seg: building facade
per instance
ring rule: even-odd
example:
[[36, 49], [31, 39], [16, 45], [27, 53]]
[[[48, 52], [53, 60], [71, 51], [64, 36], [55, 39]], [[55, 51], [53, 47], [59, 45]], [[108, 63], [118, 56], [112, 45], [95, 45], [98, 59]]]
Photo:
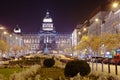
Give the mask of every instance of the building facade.
[[47, 53], [65, 53], [66, 51], [66, 49], [71, 48], [72, 42], [71, 34], [67, 33], [59, 33], [55, 31], [55, 29], [52, 18], [50, 16], [49, 12], [46, 12], [46, 15], [43, 20], [42, 27], [40, 31], [35, 33], [22, 33], [22, 37], [24, 44], [28, 49], [29, 52], [34, 53], [38, 52]]
[[[81, 39], [81, 37], [84, 35], [87, 35], [88, 37], [95, 36], [100, 36], [103, 40], [103, 36], [105, 33], [112, 34], [120, 34], [120, 6], [114, 10], [101, 10], [101, 9], [98, 11], [93, 15], [89, 18], [88, 17], [89, 24], [87, 24], [85, 25], [84, 23], [80, 25], [79, 25], [74, 29], [73, 34], [73, 44], [71, 45], [76, 46], [80, 43]], [[106, 45], [105, 45], [101, 43], [101, 46], [99, 48], [99, 53], [100, 53], [105, 56], [105, 54], [108, 54], [106, 49]], [[85, 34], [82, 32], [84, 32], [84, 28], [86, 28], [87, 32], [86, 30]], [[91, 48], [89, 52], [89, 53], [92, 52]], [[79, 26], [81, 28], [76, 28]]]

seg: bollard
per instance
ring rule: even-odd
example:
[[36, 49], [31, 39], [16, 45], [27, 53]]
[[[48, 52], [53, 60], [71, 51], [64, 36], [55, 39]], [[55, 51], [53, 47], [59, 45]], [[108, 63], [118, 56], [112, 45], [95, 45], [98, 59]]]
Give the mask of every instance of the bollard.
[[118, 74], [117, 62], [115, 65], [115, 72], [117, 76]]
[[98, 69], [98, 64], [96, 59], [96, 72]]
[[104, 66], [102, 61], [102, 72], [104, 72]]
[[94, 64], [92, 60], [92, 71], [94, 71]]
[[110, 62], [108, 60], [108, 73], [110, 73]]

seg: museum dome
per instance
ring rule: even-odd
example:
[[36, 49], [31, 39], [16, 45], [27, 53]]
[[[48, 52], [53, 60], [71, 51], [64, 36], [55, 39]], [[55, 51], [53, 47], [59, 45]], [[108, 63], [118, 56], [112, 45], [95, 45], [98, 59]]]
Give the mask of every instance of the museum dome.
[[44, 17], [43, 22], [52, 22], [52, 18], [49, 16], [49, 12], [47, 10], [45, 18]]

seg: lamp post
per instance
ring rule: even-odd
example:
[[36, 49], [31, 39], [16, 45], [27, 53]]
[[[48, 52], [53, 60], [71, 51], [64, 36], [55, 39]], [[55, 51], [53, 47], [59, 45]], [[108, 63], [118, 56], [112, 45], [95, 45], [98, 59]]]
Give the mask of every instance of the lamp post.
[[[98, 17], [94, 19], [94, 20], [96, 24], [95, 28], [96, 26], [96, 30], [100, 29], [100, 32], [96, 31], [96, 35], [95, 33], [96, 37], [98, 35], [100, 35], [100, 36], [102, 40], [102, 29], [101, 24], [102, 26], [100, 17], [98, 18]], [[96, 56], [98, 55], [96, 55], [95, 54], [96, 64], [96, 72], [98, 69], [98, 64]], [[98, 51], [99, 54], [97, 54], [100, 56], [100, 51], [99, 50], [101, 50], [101, 46], [102, 44], [101, 42], [98, 48]], [[101, 26], [98, 26], [99, 25]]]
[[5, 27], [1, 26], [0, 27], [0, 39], [3, 39], [3, 32], [5, 29]]
[[[102, 41], [103, 37], [103, 25], [101, 20], [100, 22], [100, 19], [96, 18], [96, 20], [94, 21], [98, 22], [99, 20], [100, 23], [100, 36], [101, 40], [99, 52], [101, 55], [102, 56], [106, 57], [105, 56], [105, 46]], [[102, 61], [101, 69], [102, 67], [102, 72], [104, 72], [104, 63]], [[101, 50], [103, 52], [103, 56], [101, 52]]]
[[8, 42], [9, 46], [8, 55], [10, 57], [11, 48], [11, 44], [9, 43], [11, 43], [11, 39], [12, 35], [10, 34], [8, 34]]

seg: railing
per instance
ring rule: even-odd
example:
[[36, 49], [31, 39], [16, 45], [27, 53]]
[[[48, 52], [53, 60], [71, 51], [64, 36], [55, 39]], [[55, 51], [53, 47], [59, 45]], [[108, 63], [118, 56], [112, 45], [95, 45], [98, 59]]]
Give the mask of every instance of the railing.
[[109, 63], [105, 64], [103, 62], [101, 63], [97, 63], [97, 61], [95, 62], [88, 62], [90, 66], [92, 71], [96, 71], [94, 70], [102, 72], [110, 73], [118, 75], [120, 75], [120, 65], [115, 64], [115, 65]]

